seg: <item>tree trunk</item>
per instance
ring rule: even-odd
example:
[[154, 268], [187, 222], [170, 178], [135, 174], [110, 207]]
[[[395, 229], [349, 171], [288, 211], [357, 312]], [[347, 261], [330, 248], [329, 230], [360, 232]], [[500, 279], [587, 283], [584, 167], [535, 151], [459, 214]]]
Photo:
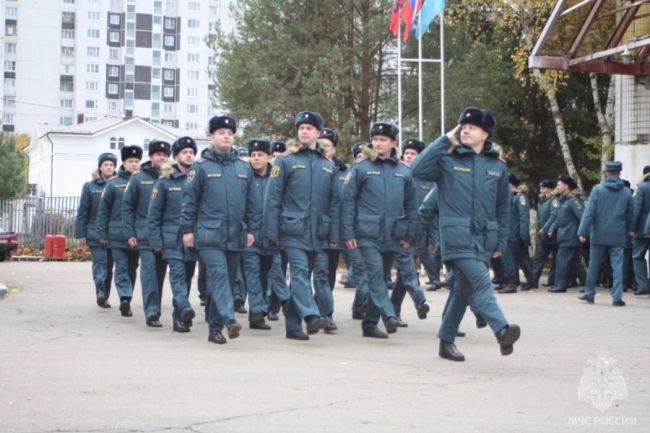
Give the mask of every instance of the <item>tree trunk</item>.
[[534, 76], [538, 84], [545, 94], [549, 103], [554, 121], [559, 144], [561, 149], [564, 161], [569, 175], [575, 179], [580, 187], [581, 189], [583, 187], [581, 179], [574, 165], [570, 151], [570, 147], [567, 138], [561, 113], [557, 100], [555, 87], [547, 81], [538, 69], [532, 69]]
[[600, 164], [601, 172], [605, 170], [606, 162], [611, 159], [612, 155], [613, 115], [615, 82], [613, 78], [610, 78], [610, 83], [608, 87], [608, 93], [605, 107], [603, 107], [598, 88], [597, 78], [596, 74], [590, 74], [590, 79], [593, 99], [601, 135], [601, 141]]

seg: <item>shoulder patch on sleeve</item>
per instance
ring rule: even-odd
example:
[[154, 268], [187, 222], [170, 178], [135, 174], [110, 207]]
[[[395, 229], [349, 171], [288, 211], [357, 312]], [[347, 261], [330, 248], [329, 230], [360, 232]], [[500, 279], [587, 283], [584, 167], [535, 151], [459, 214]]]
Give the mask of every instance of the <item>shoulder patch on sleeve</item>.
[[271, 171], [270, 177], [274, 178], [279, 176], [281, 171], [281, 169], [279, 165], [274, 165]]
[[196, 174], [196, 170], [194, 169], [192, 169], [188, 172], [187, 177], [187, 181], [188, 183], [192, 182]]
[[151, 196], [151, 200], [155, 200], [157, 198], [159, 191], [157, 187], [154, 187], [152, 190]]

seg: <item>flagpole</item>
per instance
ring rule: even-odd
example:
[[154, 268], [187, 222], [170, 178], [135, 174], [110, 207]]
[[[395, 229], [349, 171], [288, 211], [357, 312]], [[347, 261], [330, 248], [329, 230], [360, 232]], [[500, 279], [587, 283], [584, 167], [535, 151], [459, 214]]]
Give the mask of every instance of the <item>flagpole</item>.
[[445, 69], [444, 46], [444, 11], [441, 11], [439, 16], [440, 32], [440, 77], [441, 99], [440, 97], [441, 104], [440, 108], [441, 130], [441, 135], [445, 134]]
[[398, 126], [399, 130], [398, 139], [398, 146], [401, 152], [402, 134], [402, 100], [401, 65], [401, 20], [399, 23], [397, 35], [397, 48], [398, 54], [397, 63], [398, 63], [397, 67], [398, 81], [397, 79], [398, 93]]
[[[423, 98], [422, 65], [422, 37], [419, 37], [418, 40], [418, 128], [419, 140], [422, 141], [423, 139]], [[418, 29], [421, 21], [421, 13], [418, 13]]]

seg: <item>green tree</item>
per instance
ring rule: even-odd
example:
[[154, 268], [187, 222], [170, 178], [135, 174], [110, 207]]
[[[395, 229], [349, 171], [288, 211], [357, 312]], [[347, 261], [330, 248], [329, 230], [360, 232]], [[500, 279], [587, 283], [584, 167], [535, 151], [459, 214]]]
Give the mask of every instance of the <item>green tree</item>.
[[215, 102], [240, 119], [245, 126], [247, 136], [266, 135], [289, 137], [293, 135], [293, 117], [299, 110], [308, 109], [322, 112], [327, 124], [339, 129], [343, 143], [351, 143], [359, 137], [366, 137], [370, 125], [381, 113], [382, 108], [392, 96], [385, 85], [386, 46], [391, 41], [388, 29], [389, 3], [379, 0], [359, 0], [352, 2], [341, 0], [318, 2], [303, 0], [241, 0], [233, 11], [238, 32], [228, 35], [221, 33], [207, 41], [217, 54], [218, 64], [214, 76], [219, 100]]
[[22, 151], [18, 147], [16, 141], [16, 137], [12, 135], [0, 134], [0, 199], [14, 198], [24, 192], [26, 185], [26, 174], [25, 165], [26, 157]]

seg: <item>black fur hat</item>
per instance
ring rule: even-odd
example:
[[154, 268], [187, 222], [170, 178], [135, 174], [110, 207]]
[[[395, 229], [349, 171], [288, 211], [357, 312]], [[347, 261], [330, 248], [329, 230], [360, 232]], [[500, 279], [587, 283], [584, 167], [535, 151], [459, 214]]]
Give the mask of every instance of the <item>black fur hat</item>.
[[271, 145], [269, 141], [265, 139], [261, 139], [252, 139], [247, 142], [246, 146], [250, 154], [255, 151], [259, 151], [264, 152], [271, 155]]
[[235, 119], [227, 115], [222, 116], [215, 116], [210, 119], [209, 124], [208, 130], [210, 135], [211, 134], [218, 129], [225, 128], [232, 130], [233, 133], [236, 133], [237, 127]]
[[486, 110], [473, 107], [468, 107], [463, 110], [458, 119], [458, 124], [471, 124], [479, 127], [487, 132], [490, 136], [493, 134], [496, 123], [495, 118]]
[[178, 138], [173, 144], [172, 147], [172, 152], [173, 158], [184, 149], [189, 148], [193, 149], [195, 155], [197, 154], [198, 150], [196, 142], [193, 138], [188, 136]]
[[154, 140], [149, 143], [148, 151], [148, 155], [150, 156], [156, 153], [160, 152], [164, 153], [168, 156], [172, 155], [171, 154], [171, 146], [168, 142], [160, 140]]
[[370, 136], [373, 137], [376, 135], [386, 136], [396, 141], [399, 134], [399, 128], [395, 125], [391, 123], [380, 122], [376, 122], [371, 126], [370, 131]]
[[135, 145], [126, 146], [122, 147], [121, 152], [121, 161], [123, 162], [130, 158], [136, 158], [141, 161], [143, 154], [143, 149], [139, 146]]
[[418, 154], [422, 152], [426, 146], [427, 145], [423, 142], [415, 139], [407, 139], [402, 141], [402, 152], [406, 151], [407, 149], [411, 149], [415, 150]]
[[323, 129], [324, 122], [322, 117], [320, 113], [307, 111], [303, 111], [298, 113], [295, 119], [295, 128], [298, 129], [300, 125], [305, 124], [309, 124], [313, 126], [319, 130]]
[[325, 128], [321, 130], [319, 138], [329, 139], [333, 144], [336, 147], [338, 144], [339, 137], [337, 131], [333, 129], [327, 128]]

